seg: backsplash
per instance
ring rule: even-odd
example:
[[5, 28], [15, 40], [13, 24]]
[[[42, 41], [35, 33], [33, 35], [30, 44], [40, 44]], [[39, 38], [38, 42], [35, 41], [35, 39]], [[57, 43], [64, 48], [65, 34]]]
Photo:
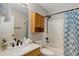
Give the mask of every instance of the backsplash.
[[49, 30], [48, 34], [50, 42], [50, 44], [48, 44], [54, 48], [62, 50], [64, 49], [64, 18], [63, 14], [61, 14], [59, 15], [54, 16], [54, 18], [50, 20], [49, 21], [49, 27], [48, 25]]

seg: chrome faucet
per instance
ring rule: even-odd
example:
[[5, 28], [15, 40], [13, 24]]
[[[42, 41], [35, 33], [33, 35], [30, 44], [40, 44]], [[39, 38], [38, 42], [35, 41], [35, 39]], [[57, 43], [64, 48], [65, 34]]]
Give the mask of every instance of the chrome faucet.
[[17, 40], [16, 46], [17, 45], [18, 47], [19, 43], [22, 45], [23, 41]]
[[1, 40], [5, 43], [6, 43], [6, 40], [5, 39]]

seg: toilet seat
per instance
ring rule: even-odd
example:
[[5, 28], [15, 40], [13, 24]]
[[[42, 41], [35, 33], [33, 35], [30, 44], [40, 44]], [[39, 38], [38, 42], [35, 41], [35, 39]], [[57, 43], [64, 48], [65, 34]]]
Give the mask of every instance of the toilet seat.
[[53, 56], [54, 54], [54, 52], [50, 49], [46, 48], [42, 48], [41, 51], [42, 54], [48, 56]]

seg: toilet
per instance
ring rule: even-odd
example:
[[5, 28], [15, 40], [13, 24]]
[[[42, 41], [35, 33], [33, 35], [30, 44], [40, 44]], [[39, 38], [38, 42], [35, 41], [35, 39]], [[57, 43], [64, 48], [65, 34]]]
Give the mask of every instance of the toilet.
[[35, 41], [35, 43], [40, 45], [41, 46], [40, 49], [42, 56], [54, 56], [55, 54], [53, 50], [49, 48], [45, 47], [42, 47], [42, 41]]
[[55, 54], [53, 53], [55, 52], [50, 49], [46, 48], [41, 48], [41, 52], [43, 56], [54, 56]]

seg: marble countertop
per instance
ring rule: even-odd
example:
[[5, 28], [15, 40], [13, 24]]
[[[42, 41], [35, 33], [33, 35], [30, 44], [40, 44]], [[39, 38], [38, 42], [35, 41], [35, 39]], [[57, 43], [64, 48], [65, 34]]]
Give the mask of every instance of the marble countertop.
[[4, 51], [0, 50], [0, 56], [20, 56], [24, 55], [24, 54], [36, 49], [40, 47], [38, 44], [35, 44], [34, 43], [30, 44], [26, 45], [26, 44], [14, 47], [9, 47], [5, 50]]

